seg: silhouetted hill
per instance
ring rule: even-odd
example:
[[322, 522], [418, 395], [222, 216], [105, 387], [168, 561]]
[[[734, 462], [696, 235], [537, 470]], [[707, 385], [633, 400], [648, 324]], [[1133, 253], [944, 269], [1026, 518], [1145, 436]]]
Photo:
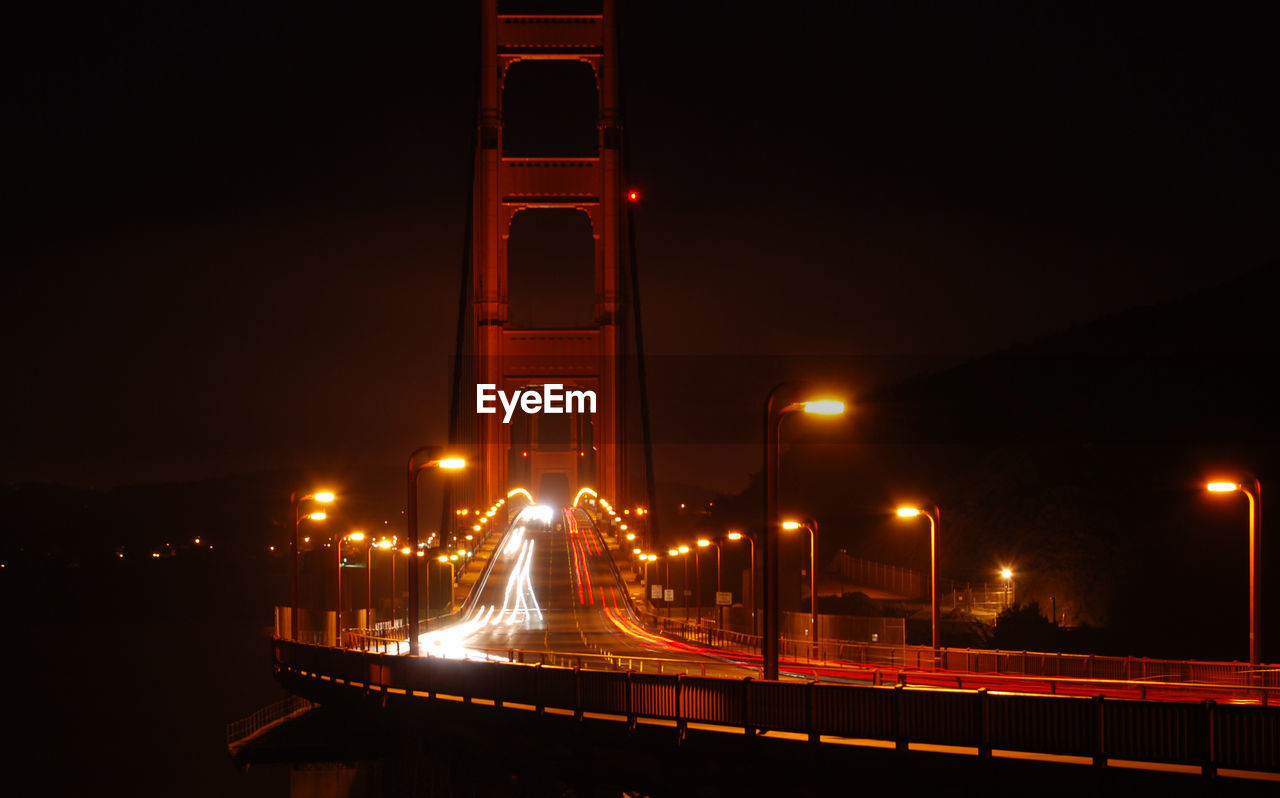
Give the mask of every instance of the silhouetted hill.
[[[1017, 595], [1066, 612], [1067, 622], [1105, 623], [1119, 630], [1129, 653], [1206, 657], [1244, 657], [1247, 627], [1247, 526], [1243, 497], [1206, 495], [1202, 484], [1208, 475], [1253, 472], [1267, 485], [1277, 453], [1277, 338], [1269, 329], [1280, 276], [1274, 264], [1180, 300], [1123, 312], [941, 372], [920, 376], [858, 400], [843, 432], [811, 422], [790, 425], [782, 479], [783, 510], [812, 514], [822, 522], [824, 559], [843, 547], [852, 554], [923, 569], [928, 567], [927, 524], [896, 519], [891, 510], [900, 503], [934, 501], [942, 508], [939, 565], [942, 576], [997, 583], [999, 566], [1014, 568]], [[759, 523], [759, 479], [743, 494], [718, 500], [717, 524]], [[800, 567], [802, 544], [797, 539], [784, 553], [787, 567]], [[1277, 584], [1276, 557], [1265, 556], [1264, 583]], [[1280, 607], [1273, 590], [1263, 599], [1272, 618]]]

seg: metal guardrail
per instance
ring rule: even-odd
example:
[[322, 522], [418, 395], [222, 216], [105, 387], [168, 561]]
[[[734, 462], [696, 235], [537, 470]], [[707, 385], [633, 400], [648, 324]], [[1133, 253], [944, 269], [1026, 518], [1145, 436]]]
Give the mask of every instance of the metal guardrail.
[[290, 696], [265, 707], [246, 717], [228, 724], [226, 728], [226, 744], [233, 753], [251, 738], [265, 730], [309, 711], [315, 706], [310, 700], [296, 696]]
[[[943, 647], [936, 651], [930, 646], [899, 646], [820, 639], [815, 645], [806, 640], [783, 638], [780, 642], [780, 656], [812, 663], [841, 663], [945, 671], [1054, 678], [1101, 679], [1169, 684], [1206, 684], [1253, 688], [1280, 688], [1280, 665], [1265, 665], [1255, 668], [1248, 663], [1160, 659], [1038, 652], [1025, 652]], [[645, 612], [644, 621], [668, 636], [688, 642], [756, 654], [760, 653], [762, 637], [699, 624]]]
[[295, 689], [348, 686], [362, 691], [401, 692], [406, 698], [440, 696], [522, 706], [543, 712], [552, 707], [581, 719], [586, 712], [617, 716], [633, 726], [641, 718], [674, 721], [681, 739], [691, 723], [741, 727], [749, 734], [771, 731], [798, 733], [817, 743], [824, 737], [884, 740], [905, 751], [912, 743], [963, 746], [989, 757], [993, 750], [1075, 756], [1100, 767], [1119, 760], [1194, 766], [1210, 776], [1220, 768], [1280, 773], [1280, 707], [1219, 704], [1213, 701], [1179, 703], [1094, 697], [1038, 696], [959, 690], [737, 679], [509, 662], [484, 662], [384, 655], [309, 645], [273, 639], [273, 666], [277, 677]]

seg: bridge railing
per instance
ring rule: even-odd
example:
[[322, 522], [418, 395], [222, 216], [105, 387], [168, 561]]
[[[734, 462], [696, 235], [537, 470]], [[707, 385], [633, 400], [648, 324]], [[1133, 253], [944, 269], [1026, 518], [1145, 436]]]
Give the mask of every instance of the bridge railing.
[[[781, 638], [780, 657], [795, 661], [819, 663], [841, 663], [974, 673], [1165, 683], [1213, 684], [1255, 688], [1280, 688], [1280, 665], [1263, 665], [1256, 668], [1248, 663], [1159, 659], [1059, 653], [942, 647], [936, 651], [930, 646], [899, 646], [836, 640], [820, 640], [816, 645], [806, 639]], [[686, 642], [759, 655], [763, 638], [645, 612], [643, 619], [647, 625], [661, 633]]]
[[402, 694], [404, 699], [448, 697], [466, 702], [477, 700], [544, 712], [552, 709], [581, 719], [584, 712], [618, 717], [633, 725], [640, 719], [674, 721], [681, 736], [691, 723], [743, 728], [749, 735], [769, 731], [799, 733], [815, 743], [829, 737], [891, 741], [900, 750], [915, 742], [967, 747], [986, 757], [994, 750], [1075, 756], [1102, 767], [1113, 759], [1195, 766], [1210, 774], [1221, 768], [1280, 773], [1280, 707], [1082, 697], [990, 693], [985, 690], [949, 690], [794, 681], [789, 682], [605, 670], [512, 662], [448, 660], [428, 657], [410, 658], [273, 640], [274, 673], [291, 689], [322, 699], [344, 695], [357, 699], [369, 693]]
[[309, 711], [314, 705], [310, 700], [296, 696], [288, 696], [261, 709], [246, 717], [228, 724], [226, 728], [226, 742], [229, 749], [234, 751], [252, 737], [270, 727]]

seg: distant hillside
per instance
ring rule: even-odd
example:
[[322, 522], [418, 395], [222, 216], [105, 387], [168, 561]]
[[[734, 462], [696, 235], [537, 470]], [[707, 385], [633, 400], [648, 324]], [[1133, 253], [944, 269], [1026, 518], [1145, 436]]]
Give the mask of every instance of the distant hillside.
[[[1271, 330], [1280, 272], [1274, 264], [1183, 299], [1124, 312], [935, 374], [921, 376], [858, 400], [843, 439], [831, 441], [831, 430], [801, 423], [792, 427], [783, 469], [783, 506], [822, 519], [825, 557], [844, 547], [849, 553], [920, 568], [928, 567], [927, 532], [890, 515], [899, 502], [937, 501], [944, 513], [939, 559], [943, 576], [992, 581], [1000, 564], [1014, 568], [1018, 596], [1038, 599], [1046, 609], [1052, 596], [1071, 622], [1104, 623], [1132, 631], [1133, 652], [1205, 657], [1244, 656], [1246, 555], [1244, 502], [1206, 496], [1201, 485], [1208, 474], [1249, 470], [1269, 483], [1280, 441], [1277, 337]], [[759, 523], [759, 484], [745, 495], [721, 498], [719, 523]], [[1264, 565], [1271, 584], [1280, 584], [1276, 557], [1268, 555]], [[1280, 609], [1279, 590], [1265, 598], [1273, 618]], [[799, 546], [790, 550], [798, 568]]]

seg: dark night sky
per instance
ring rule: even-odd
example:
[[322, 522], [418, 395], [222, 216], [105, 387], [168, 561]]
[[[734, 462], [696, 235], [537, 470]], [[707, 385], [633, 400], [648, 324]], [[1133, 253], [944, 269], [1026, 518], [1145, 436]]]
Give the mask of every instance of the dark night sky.
[[[100, 486], [324, 463], [396, 463], [417, 443], [443, 437], [472, 130], [477, 17], [471, 3], [309, 9], [272, 4], [137, 4], [31, 7], [5, 24], [6, 150], [5, 430], [0, 481], [50, 480]], [[660, 355], [820, 355], [886, 358], [961, 358], [982, 354], [1117, 310], [1180, 296], [1276, 258], [1280, 176], [1274, 25], [1249, 6], [1136, 8], [1115, 4], [785, 4], [649, 2], [627, 9], [623, 43], [632, 180], [645, 193], [638, 223], [649, 350]], [[658, 393], [659, 437], [679, 438], [683, 410], [676, 390]], [[704, 480], [737, 487], [754, 461], [725, 455]], [[734, 384], [700, 386], [713, 402], [735, 395]]]

